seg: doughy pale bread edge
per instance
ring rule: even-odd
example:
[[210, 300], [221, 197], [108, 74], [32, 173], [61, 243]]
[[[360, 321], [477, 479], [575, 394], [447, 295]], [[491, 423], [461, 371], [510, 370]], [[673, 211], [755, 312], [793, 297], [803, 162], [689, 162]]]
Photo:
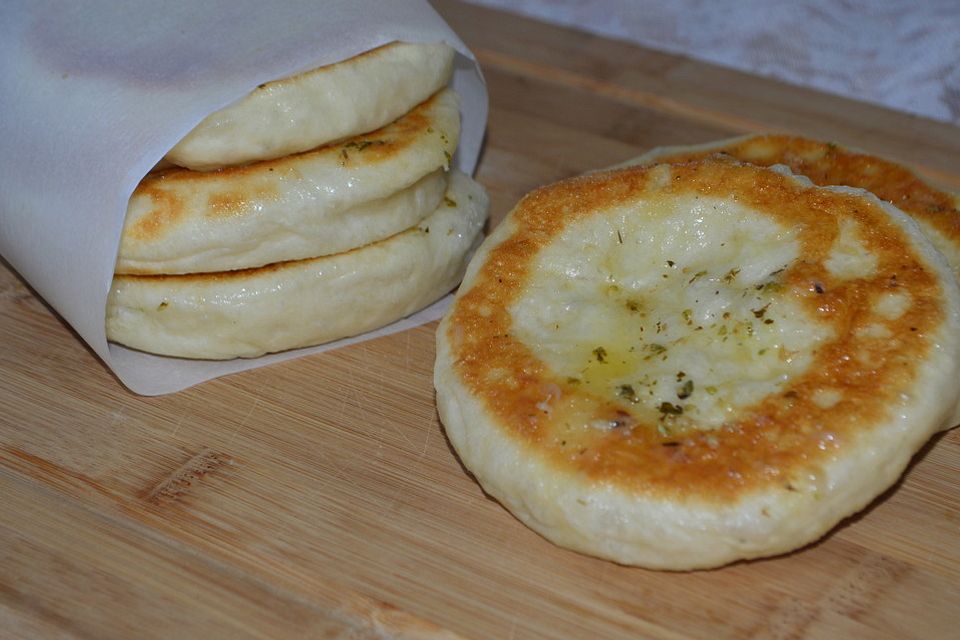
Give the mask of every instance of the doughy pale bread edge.
[[236, 272], [179, 276], [116, 276], [108, 299], [107, 338], [138, 350], [186, 358], [221, 359], [249, 357], [326, 342], [376, 329], [426, 306], [457, 286], [471, 252], [481, 238], [489, 201], [482, 187], [458, 171], [452, 175], [446, 201], [416, 227], [379, 242], [346, 253]]
[[395, 42], [344, 61], [262, 85], [241, 100], [208, 116], [167, 153], [165, 159], [174, 164], [196, 170], [206, 170], [280, 157], [372, 131], [394, 120], [447, 84], [452, 74], [454, 50], [444, 43], [417, 44]]
[[[942, 345], [913, 387], [915, 394], [898, 408], [897, 415], [879, 425], [846, 450], [848, 455], [822, 468], [830, 490], [818, 499], [809, 494], [787, 494], [779, 504], [775, 530], [756, 517], [766, 500], [763, 492], [745, 495], [730, 504], [718, 505], [691, 497], [683, 502], [648, 499], [599, 482], [593, 484], [559, 472], [546, 458], [517, 441], [491, 418], [484, 404], [459, 381], [448, 336], [453, 306], [438, 328], [435, 377], [438, 411], [450, 440], [464, 464], [488, 493], [507, 507], [516, 517], [546, 538], [561, 546], [621, 563], [668, 570], [688, 570], [718, 567], [733, 561], [786, 553], [818, 539], [845, 517], [860, 510], [897, 480], [913, 455], [943, 424], [953, 407], [957, 393], [952, 384], [960, 370], [960, 293], [943, 257], [932, 248], [909, 218], [888, 204], [881, 203], [900, 226], [908, 230], [913, 245], [942, 281], [949, 311], [932, 342]], [[509, 216], [475, 253], [457, 297], [469, 291], [481, 267], [495, 247], [511, 237], [515, 229]], [[876, 202], [877, 198], [861, 190], [838, 188], [843, 191], [860, 193]]]

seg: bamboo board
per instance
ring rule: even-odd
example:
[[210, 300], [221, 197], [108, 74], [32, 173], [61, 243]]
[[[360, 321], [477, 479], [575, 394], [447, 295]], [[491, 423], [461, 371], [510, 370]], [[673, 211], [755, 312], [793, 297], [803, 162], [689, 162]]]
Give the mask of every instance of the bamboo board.
[[[452, 453], [436, 417], [431, 380], [435, 324], [337, 351], [220, 379], [169, 397], [145, 398], [129, 394], [15, 274], [0, 266], [0, 636], [14, 638], [366, 638], [864, 638], [950, 637], [960, 622], [960, 432], [941, 434], [920, 453], [901, 483], [817, 544], [784, 557], [738, 564], [710, 573], [670, 574], [623, 567], [556, 548], [520, 524], [483, 493]], [[960, 187], [960, 129], [447, 0], [435, 4], [478, 56], [490, 87], [492, 115], [478, 177], [491, 193], [495, 223], [525, 191], [541, 184], [627, 159], [655, 145], [702, 142], [744, 132], [776, 130], [834, 139], [910, 163], [946, 186]]]

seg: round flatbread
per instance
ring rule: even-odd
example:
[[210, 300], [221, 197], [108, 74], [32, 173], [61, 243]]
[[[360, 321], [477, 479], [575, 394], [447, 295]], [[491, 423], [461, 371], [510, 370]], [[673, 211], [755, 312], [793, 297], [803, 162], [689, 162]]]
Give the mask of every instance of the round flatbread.
[[135, 190], [128, 205], [116, 267], [118, 274], [154, 275], [225, 271], [332, 254], [381, 240], [416, 224], [438, 206], [447, 185], [445, 172], [459, 139], [459, 99], [452, 90], [444, 90], [380, 130], [301, 154], [213, 172], [174, 169], [148, 175]]
[[342, 62], [262, 85], [243, 99], [207, 117], [165, 156], [173, 164], [197, 170], [206, 170], [275, 158], [307, 150], [374, 130], [396, 119], [446, 85], [452, 74], [454, 50], [444, 43], [415, 44], [398, 42], [381, 47]]
[[482, 486], [526, 524], [557, 544], [626, 564], [674, 570], [714, 567], [739, 559], [779, 554], [813, 541], [894, 483], [918, 448], [939, 429], [957, 404], [960, 345], [960, 293], [946, 263], [908, 217], [865, 191], [841, 187], [821, 188], [783, 171], [719, 160], [602, 172], [543, 187], [526, 196], [480, 248], [438, 333], [435, 381], [439, 413], [454, 448]]
[[106, 326], [108, 339], [136, 349], [164, 355], [208, 359], [247, 357], [327, 342], [381, 327], [428, 305], [458, 284], [470, 253], [480, 240], [489, 202], [483, 189], [468, 177], [454, 171], [443, 203], [417, 226], [382, 241], [344, 253], [319, 258], [275, 264], [256, 269], [220, 273], [173, 276], [115, 276], [108, 300]]
[[956, 276], [960, 279], [960, 197], [930, 185], [906, 167], [867, 153], [846, 148], [834, 143], [787, 135], [767, 134], [738, 137], [700, 145], [662, 147], [654, 149], [627, 164], [652, 164], [664, 162], [681, 162], [704, 158], [717, 153], [728, 155], [738, 160], [761, 166], [784, 165], [818, 185], [843, 185], [865, 189], [892, 203], [917, 221], [933, 244], [948, 260]]

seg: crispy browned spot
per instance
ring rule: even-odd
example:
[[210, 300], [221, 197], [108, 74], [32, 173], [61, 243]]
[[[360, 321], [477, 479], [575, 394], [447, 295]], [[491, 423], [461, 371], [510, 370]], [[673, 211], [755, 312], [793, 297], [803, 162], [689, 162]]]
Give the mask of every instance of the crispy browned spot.
[[124, 232], [133, 238], [147, 240], [159, 237], [183, 215], [184, 209], [184, 204], [181, 198], [174, 193], [164, 188], [162, 181], [163, 172], [159, 172], [155, 177], [148, 177], [136, 188], [132, 197], [148, 199], [152, 204], [151, 210], [139, 219]]
[[272, 197], [279, 197], [275, 182], [268, 182], [256, 186], [246, 187], [242, 185], [238, 188], [219, 192], [210, 195], [206, 212], [207, 217], [229, 217], [246, 213], [249, 208], [251, 201], [256, 200], [262, 201]]
[[764, 135], [750, 138], [708, 151], [672, 154], [658, 158], [658, 162], [681, 162], [699, 159], [720, 151], [740, 160], [763, 166], [783, 163], [794, 172], [804, 175], [817, 185], [842, 185], [863, 188], [892, 203], [916, 218], [926, 221], [960, 247], [960, 213], [956, 196], [934, 188], [922, 180], [907, 168], [878, 157], [845, 149], [835, 144], [793, 136], [781, 135]]
[[[799, 229], [800, 258], [782, 274], [783, 282], [815, 321], [831, 325], [837, 338], [819, 347], [807, 372], [789, 381], [781, 394], [742, 409], [736, 419], [713, 431], [690, 429], [664, 437], [653, 424], [640, 424], [632, 429], [592, 430], [574, 443], [562, 438], [562, 418], [538, 410], [547, 389], [560, 389], [564, 398], [579, 397], [596, 405], [595, 419], [618, 419], [630, 414], [630, 405], [596, 397], [552, 373], [529, 347], [512, 337], [508, 309], [528, 283], [531, 261], [566, 225], [642, 195], [648, 190], [648, 169], [636, 168], [581, 177], [542, 188], [525, 197], [510, 216], [517, 227], [510, 237], [491, 251], [474, 284], [452, 308], [448, 333], [458, 375], [505, 432], [526, 447], [530, 455], [543, 455], [558, 468], [635, 492], [681, 499], [687, 495], [726, 503], [751, 490], [778, 485], [789, 492], [795, 478], [814, 469], [828, 456], [837, 453], [818, 446], [827, 431], [834, 437], [830, 447], [848, 446], [867, 426], [883, 418], [901, 390], [916, 377], [918, 363], [930, 349], [926, 333], [935, 330], [944, 316], [939, 283], [910, 247], [901, 229], [891, 222], [881, 208], [857, 197], [801, 186], [775, 172], [739, 163], [705, 161], [674, 166], [666, 195], [689, 192], [736, 199], [772, 217], [778, 224]], [[855, 219], [862, 243], [879, 259], [876, 276], [846, 281], [834, 279], [822, 264], [838, 232], [838, 216]], [[876, 298], [900, 286], [912, 296], [912, 308], [897, 321], [881, 319], [872, 310]], [[811, 399], [816, 389], [842, 389], [843, 399], [829, 410], [817, 406]], [[891, 330], [897, 340], [858, 336], [855, 329], [879, 321]], [[855, 354], [866, 352], [872, 359], [872, 367], [859, 365]], [[494, 379], [490, 370], [503, 370], [506, 374]]]

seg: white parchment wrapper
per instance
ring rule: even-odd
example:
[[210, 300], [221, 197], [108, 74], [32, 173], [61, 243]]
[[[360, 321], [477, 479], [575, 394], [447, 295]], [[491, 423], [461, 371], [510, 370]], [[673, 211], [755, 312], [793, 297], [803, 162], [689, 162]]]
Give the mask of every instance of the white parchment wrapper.
[[443, 302], [390, 327], [345, 341], [253, 359], [218, 362], [195, 361], [149, 355], [106, 343], [105, 308], [127, 202], [136, 185], [167, 151], [207, 115], [243, 97], [262, 83], [342, 60], [391, 41], [446, 42], [458, 50], [453, 86], [462, 96], [463, 130], [454, 165], [472, 175], [480, 149], [487, 113], [487, 94], [480, 71], [471, 53], [425, 0], [122, 0], [4, 0], [0, 12], [0, 254], [47, 300], [133, 392], [148, 395], [170, 393], [218, 376], [268, 364], [419, 325], [439, 317]]

